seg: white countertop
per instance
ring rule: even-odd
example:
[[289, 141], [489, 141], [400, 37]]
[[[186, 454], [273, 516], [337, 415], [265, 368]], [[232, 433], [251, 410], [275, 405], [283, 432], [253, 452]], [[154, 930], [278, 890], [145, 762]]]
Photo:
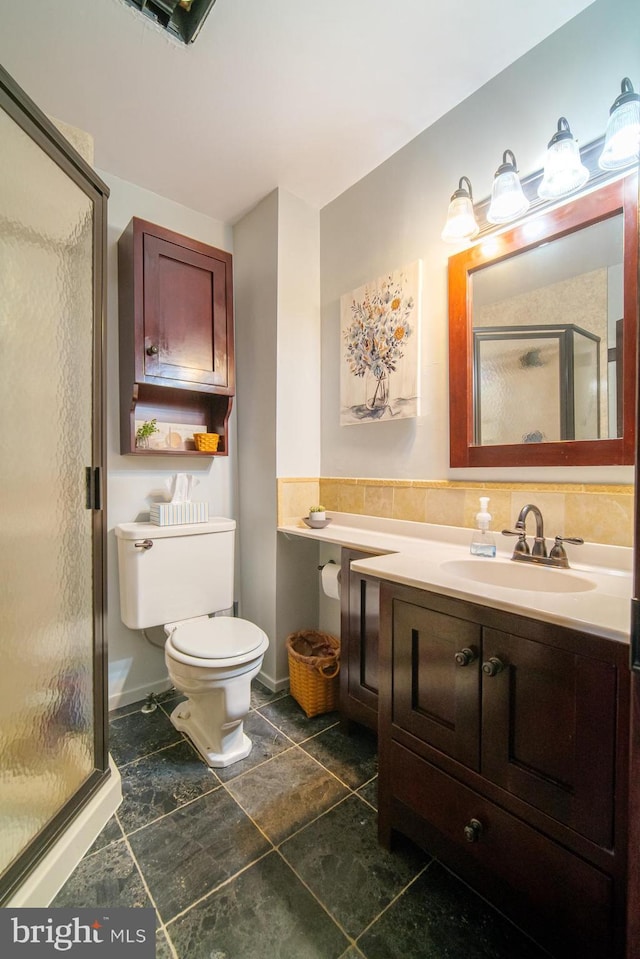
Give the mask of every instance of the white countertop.
[[[354, 561], [351, 566], [355, 571], [398, 583], [404, 584], [592, 633], [623, 642], [629, 643], [633, 556], [631, 548], [587, 544], [583, 546], [566, 546], [571, 570], [535, 568], [534, 572], [553, 577], [569, 574], [589, 581], [593, 588], [579, 592], [562, 592], [518, 588], [475, 582], [467, 576], [457, 574], [444, 564], [461, 560], [479, 564], [510, 564], [514, 540], [495, 534], [498, 555], [494, 558], [472, 557], [468, 549], [473, 530], [331, 512], [331, 524], [323, 529], [310, 529], [302, 522], [277, 528], [280, 533], [383, 554], [372, 558]], [[526, 564], [518, 564], [520, 569], [527, 570]], [[548, 548], [554, 543], [552, 536], [548, 541]]]

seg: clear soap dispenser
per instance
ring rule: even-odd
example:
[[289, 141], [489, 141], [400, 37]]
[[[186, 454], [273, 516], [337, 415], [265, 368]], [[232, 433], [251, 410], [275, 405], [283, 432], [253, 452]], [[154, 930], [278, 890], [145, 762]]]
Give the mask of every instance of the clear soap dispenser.
[[474, 531], [470, 546], [470, 551], [472, 555], [477, 555], [487, 557], [495, 557], [496, 553], [496, 546], [493, 533], [489, 529], [492, 517], [488, 510], [489, 497], [480, 497], [480, 510], [475, 516], [477, 527]]

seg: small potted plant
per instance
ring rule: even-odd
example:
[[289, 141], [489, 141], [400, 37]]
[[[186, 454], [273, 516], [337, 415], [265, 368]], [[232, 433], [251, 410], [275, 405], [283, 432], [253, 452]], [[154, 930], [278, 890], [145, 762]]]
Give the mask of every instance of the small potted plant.
[[148, 449], [150, 437], [159, 430], [156, 424], [156, 418], [151, 419], [153, 420], [145, 421], [137, 428], [135, 437], [136, 441], [136, 448], [141, 449]]
[[324, 523], [326, 520], [326, 514], [325, 507], [321, 505], [318, 505], [309, 507], [309, 521], [316, 523]]

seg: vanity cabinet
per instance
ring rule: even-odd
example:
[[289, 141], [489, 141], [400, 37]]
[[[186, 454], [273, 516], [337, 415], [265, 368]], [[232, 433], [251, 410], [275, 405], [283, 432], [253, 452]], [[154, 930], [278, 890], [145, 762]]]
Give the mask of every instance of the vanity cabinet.
[[377, 731], [378, 694], [379, 581], [350, 569], [351, 561], [369, 558], [377, 554], [343, 547], [341, 554], [341, 660], [339, 708], [343, 725], [355, 721]]
[[231, 254], [134, 217], [118, 241], [121, 411], [121, 448], [124, 453], [135, 452], [135, 421], [155, 418], [159, 421], [194, 427], [194, 432], [217, 432], [220, 436], [218, 455], [228, 454], [227, 425], [235, 389], [234, 366], [232, 259]]
[[628, 651], [624, 644], [417, 589], [383, 582], [381, 592], [379, 723], [379, 825], [381, 841], [388, 846], [394, 831], [405, 833], [442, 860], [554, 955], [611, 959], [623, 956], [628, 724]]

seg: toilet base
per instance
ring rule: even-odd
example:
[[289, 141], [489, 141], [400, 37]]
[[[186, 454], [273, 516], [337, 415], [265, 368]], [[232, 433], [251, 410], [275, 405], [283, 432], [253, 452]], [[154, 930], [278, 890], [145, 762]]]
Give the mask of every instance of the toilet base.
[[224, 768], [247, 757], [250, 753], [252, 748], [252, 742], [244, 732], [242, 722], [234, 724], [227, 732], [225, 736], [225, 752], [220, 752], [211, 747], [198, 724], [194, 720], [189, 699], [177, 705], [170, 715], [170, 719], [175, 728], [186, 735], [196, 748], [206, 763], [213, 768]]

